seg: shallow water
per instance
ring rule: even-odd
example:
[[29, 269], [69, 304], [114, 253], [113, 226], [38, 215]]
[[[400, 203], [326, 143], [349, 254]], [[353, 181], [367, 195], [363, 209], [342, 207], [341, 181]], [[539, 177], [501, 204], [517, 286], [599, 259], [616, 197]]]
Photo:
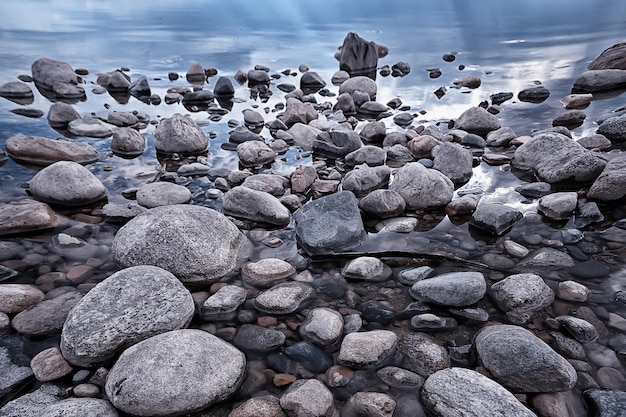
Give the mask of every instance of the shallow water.
[[[0, 22], [0, 83], [14, 81], [19, 74], [29, 74], [32, 62], [44, 56], [89, 69], [89, 75], [84, 77], [87, 100], [74, 104], [81, 115], [93, 112], [104, 117], [112, 110], [145, 112], [154, 120], [189, 111], [180, 104], [151, 106], [132, 98], [122, 104], [107, 94], [92, 94], [97, 74], [128, 66], [131, 79], [145, 74], [153, 91], [162, 97], [171, 86], [189, 87], [183, 75], [193, 61], [218, 69], [218, 76], [232, 77], [239, 68], [246, 71], [258, 64], [269, 66], [272, 74], [304, 64], [321, 75], [332, 92], [338, 91], [329, 81], [339, 64], [332, 56], [349, 30], [389, 48], [390, 54], [379, 61], [379, 65], [407, 61], [412, 72], [403, 78], [377, 77], [379, 103], [385, 103], [398, 96], [413, 114], [424, 111], [413, 124], [438, 122], [444, 132], [449, 121], [498, 92], [514, 92], [541, 82], [551, 92], [550, 98], [541, 104], [522, 103], [515, 98], [503, 104], [499, 119], [521, 136], [551, 126], [552, 119], [565, 111], [559, 101], [569, 93], [574, 80], [603, 49], [622, 40], [626, 29], [626, 3], [597, 1], [577, 2], [559, 1], [479, 2], [443, 1], [418, 3], [403, 0], [390, 3], [370, 1], [355, 3], [344, 1], [301, 2], [187, 1], [156, 1], [145, 7], [142, 2], [4, 2]], [[483, 254], [498, 248], [502, 241], [468, 227], [466, 218], [450, 219], [441, 215], [419, 213], [420, 226], [412, 234], [371, 234], [360, 252], [390, 252], [402, 250], [477, 260]], [[529, 215], [509, 232], [510, 237], [540, 234], [544, 243], [533, 246], [556, 245], [565, 222], [549, 222], [535, 215], [536, 207], [513, 190], [521, 181], [516, 172], [483, 163], [474, 168], [473, 178], [461, 188], [482, 188], [484, 201], [502, 201]], [[45, 270], [67, 271], [73, 265], [51, 254], [50, 237], [70, 226], [82, 227], [89, 242], [98, 245], [103, 265], [78, 288], [86, 290], [116, 269], [107, 250], [117, 227], [106, 223], [90, 225], [75, 221], [77, 211], [67, 211], [68, 220], [51, 233], [9, 238], [19, 242], [43, 259], [24, 266], [16, 282], [32, 282]], [[108, 187], [110, 202], [125, 202], [121, 190], [150, 182], [164, 162], [173, 167], [172, 161], [159, 160], [152, 145], [154, 124], [141, 131], [148, 137], [148, 150], [136, 159], [124, 159], [110, 153], [108, 139], [75, 138], [94, 145], [100, 152], [100, 161], [89, 166]], [[624, 314], [624, 304], [612, 301], [616, 291], [626, 289], [623, 261], [624, 249], [606, 230], [626, 213], [626, 206], [601, 206], [606, 221], [586, 227], [584, 239], [601, 247], [613, 242], [603, 255], [613, 272], [610, 279], [585, 283], [593, 292], [587, 305], [597, 310]], [[217, 138], [211, 140], [207, 160], [213, 168], [238, 169], [236, 153], [221, 146], [228, 141], [228, 119], [242, 120], [242, 109], [266, 110], [265, 121], [274, 119], [275, 105], [285, 100], [275, 84], [283, 82], [299, 85], [299, 76], [283, 76], [272, 84], [273, 96], [266, 102], [252, 100], [248, 88], [235, 85], [238, 102], [220, 121], [212, 121], [205, 111], [191, 113], [193, 118]], [[256, 244], [252, 259], [275, 257], [301, 263], [291, 225], [284, 230], [248, 232]], [[0, 98], [0, 148], [14, 133], [61, 137], [43, 118], [31, 119], [9, 112], [19, 105]], [[0, 201], [26, 195], [24, 186], [37, 171], [10, 160], [0, 167]], [[598, 122], [626, 103], [624, 95], [601, 96], [584, 110], [588, 118], [571, 133], [575, 139], [594, 132]], [[270, 168], [275, 172], [289, 174], [297, 164], [310, 162], [312, 157], [293, 149]], [[198, 194], [194, 202], [219, 209], [219, 202], [202, 197], [213, 184], [208, 178], [194, 178], [189, 187]], [[472, 323], [438, 336], [459, 345], [471, 342]], [[450, 88], [455, 77], [477, 74], [483, 82], [477, 90]], [[314, 277], [335, 276], [341, 263], [335, 260], [312, 267]], [[400, 296], [386, 300], [399, 312], [410, 300], [405, 287], [389, 284]], [[362, 292], [362, 298], [386, 299], [381, 287], [348, 283]], [[545, 271], [545, 277], [553, 289], [568, 271]], [[33, 106], [46, 114], [51, 102], [36, 92]], [[273, 250], [260, 242], [268, 236], [280, 237], [285, 244]], [[428, 259], [442, 271], [467, 267]], [[434, 80], [428, 77], [428, 68], [440, 68], [444, 75]], [[443, 62], [443, 53], [458, 52], [455, 62]], [[387, 259], [399, 271], [407, 259]], [[445, 85], [448, 93], [438, 100], [433, 91]], [[169, 71], [183, 76], [174, 82], [167, 80]], [[361, 385], [378, 384], [370, 374]], [[503, 276], [495, 270], [487, 276], [495, 281]], [[384, 120], [388, 127], [396, 130], [391, 117]], [[327, 303], [346, 309], [339, 299]], [[212, 89], [217, 77], [212, 77], [207, 88]], [[495, 313], [492, 320], [506, 320]], [[318, 96], [318, 102], [333, 100]]]

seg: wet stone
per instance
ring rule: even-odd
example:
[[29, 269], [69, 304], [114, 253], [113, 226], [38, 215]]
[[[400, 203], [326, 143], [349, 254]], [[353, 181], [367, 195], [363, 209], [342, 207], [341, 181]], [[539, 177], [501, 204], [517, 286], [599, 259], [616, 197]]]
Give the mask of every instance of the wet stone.
[[590, 389], [584, 392], [584, 395], [597, 415], [601, 417], [610, 417], [623, 415], [626, 411], [626, 392], [615, 390]]
[[510, 314], [518, 316], [528, 315], [529, 316], [549, 306], [554, 300], [554, 292], [544, 281], [540, 276], [531, 273], [511, 275], [504, 279], [492, 285], [490, 291], [491, 295], [502, 310]]
[[44, 296], [43, 292], [33, 285], [23, 284], [2, 284], [0, 287], [0, 312], [7, 313], [18, 313], [25, 310], [43, 300]]
[[369, 300], [362, 303], [357, 306], [357, 310], [361, 312], [361, 317], [365, 320], [369, 322], [374, 322], [382, 324], [388, 324], [392, 323], [395, 318], [395, 313], [392, 309], [377, 301], [373, 300]]
[[388, 394], [376, 392], [357, 392], [349, 398], [347, 405], [348, 409], [352, 408], [359, 414], [371, 415], [379, 417], [392, 417], [396, 407], [396, 402], [394, 398]]
[[280, 259], [274, 258], [265, 258], [255, 262], [249, 262], [243, 265], [241, 270], [241, 274], [243, 281], [256, 287], [265, 288], [269, 288], [286, 280], [295, 274], [296, 271], [294, 267], [288, 263]]
[[394, 217], [403, 214], [406, 207], [406, 203], [401, 195], [395, 191], [386, 189], [377, 189], [364, 196], [359, 202], [359, 208], [366, 214], [380, 218]]
[[67, 375], [72, 372], [72, 368], [62, 355], [60, 349], [55, 347], [44, 350], [35, 355], [31, 361], [30, 365], [37, 380], [43, 382], [55, 380]]
[[46, 336], [60, 333], [64, 323], [70, 311], [81, 299], [82, 295], [70, 292], [48, 300], [44, 300], [36, 304], [30, 308], [19, 313], [12, 319], [12, 327], [19, 333], [26, 336]]
[[396, 334], [387, 330], [374, 330], [374, 331], [351, 333], [347, 334], [342, 341], [340, 351], [337, 360], [339, 364], [358, 369], [363, 369], [373, 367], [379, 364], [392, 355], [396, 350], [398, 338]]
[[312, 372], [319, 373], [326, 371], [333, 363], [332, 359], [322, 350], [311, 343], [304, 341], [298, 342], [286, 348], [285, 353], [288, 357], [302, 365], [306, 369]]
[[438, 171], [426, 168], [418, 162], [407, 164], [398, 170], [395, 174], [391, 189], [399, 193], [404, 199], [409, 210], [434, 208], [444, 206], [451, 201], [454, 189], [452, 181], [443, 174]]
[[504, 234], [518, 222], [523, 216], [521, 212], [513, 208], [502, 204], [490, 203], [483, 203], [478, 205], [470, 220], [470, 224], [478, 228], [493, 234], [500, 235]]
[[575, 277], [582, 279], [592, 279], [603, 278], [608, 277], [610, 272], [608, 266], [604, 262], [592, 260], [588, 260], [590, 261], [581, 262], [570, 268], [570, 273]]
[[245, 302], [247, 294], [245, 289], [241, 287], [232, 285], [225, 285], [214, 294], [207, 299], [202, 305], [201, 311], [202, 319], [206, 321], [227, 320], [232, 320], [236, 315], [236, 310]]
[[244, 324], [238, 329], [233, 341], [234, 345], [245, 351], [262, 352], [268, 352], [278, 348], [285, 343], [285, 334], [277, 330], [270, 329], [252, 324]]
[[227, 191], [223, 198], [223, 204], [224, 214], [257, 222], [279, 226], [286, 226], [291, 221], [291, 215], [286, 207], [274, 196], [267, 192], [255, 190], [247, 187], [244, 180], [244, 186], [237, 186]]
[[576, 192], [560, 192], [549, 194], [541, 198], [538, 203], [538, 210], [551, 219], [560, 220], [569, 218], [573, 213], [577, 206], [578, 196]]
[[261, 141], [246, 141], [237, 145], [237, 155], [242, 166], [247, 167], [251, 167], [259, 165], [269, 164], [275, 159], [277, 154], [271, 148]]
[[520, 244], [509, 239], [506, 239], [503, 244], [504, 248], [509, 255], [519, 258], [523, 258], [528, 255], [529, 251], [526, 247]]
[[600, 175], [592, 185], [587, 194], [588, 198], [604, 201], [611, 201], [618, 200], [625, 196], [626, 196], [626, 157], [618, 157], [609, 161]]
[[168, 154], [176, 153], [189, 154], [201, 153], [206, 151], [208, 147], [208, 141], [207, 137], [200, 127], [189, 117], [175, 114], [169, 118], [162, 119], [157, 126], [154, 135], [154, 145], [157, 151], [161, 153]]
[[111, 142], [111, 150], [115, 153], [124, 156], [131, 157], [141, 155], [146, 149], [146, 140], [143, 135], [134, 129], [126, 127], [118, 129], [114, 132]]
[[539, 198], [549, 194], [552, 192], [552, 188], [550, 184], [545, 182], [535, 182], [521, 185], [516, 187], [516, 191], [525, 197], [530, 198]]
[[459, 307], [466, 306], [476, 303], [485, 295], [486, 289], [486, 282], [482, 273], [476, 272], [453, 272], [439, 275], [417, 281], [410, 289], [410, 294], [414, 299], [428, 303], [432, 303], [447, 306]]
[[328, 308], [320, 307], [309, 311], [305, 320], [299, 329], [301, 336], [305, 339], [324, 346], [328, 346], [333, 344], [342, 336], [344, 324], [344, 318], [336, 311]]
[[147, 211], [148, 209], [144, 207], [134, 203], [123, 204], [107, 203], [102, 209], [102, 213], [104, 216], [106, 221], [113, 223], [125, 223], [138, 215]]
[[44, 383], [34, 391], [17, 398], [9, 402], [0, 409], [3, 417], [41, 417], [43, 412], [47, 406], [57, 403], [64, 398], [66, 390], [64, 386], [50, 383]]
[[6, 148], [7, 152], [13, 159], [30, 164], [41, 166], [47, 166], [59, 161], [73, 161], [82, 164], [87, 164], [95, 162], [99, 159], [99, 154], [97, 150], [88, 144], [66, 140], [54, 140], [37, 136], [33, 136], [15, 135], [6, 140]]
[[546, 100], [550, 95], [550, 91], [543, 86], [536, 86], [521, 90], [518, 94], [518, 98], [520, 101], [534, 103], [540, 103]]
[[400, 338], [398, 346], [398, 350], [401, 355], [400, 366], [413, 372], [415, 372], [423, 377], [427, 377], [437, 371], [443, 369], [450, 367], [450, 358], [446, 349], [429, 336], [423, 333], [405, 333]]
[[119, 416], [118, 412], [109, 401], [103, 399], [91, 398], [68, 398], [61, 401], [49, 405], [42, 410], [41, 417], [54, 417], [77, 416], [117, 417]]
[[150, 209], [151, 208], [163, 206], [189, 203], [191, 201], [192, 197], [191, 193], [187, 187], [169, 182], [155, 182], [141, 186], [137, 191], [136, 195], [137, 203], [142, 206]]
[[76, 162], [68, 161], [59, 161], [48, 166], [37, 173], [29, 183], [29, 189], [35, 198], [48, 203], [58, 204], [68, 206], [79, 206], [95, 202], [104, 198], [107, 194], [107, 190], [100, 180], [86, 168]]
[[429, 266], [421, 266], [421, 267], [406, 269], [401, 271], [398, 275], [398, 281], [405, 285], [413, 285], [418, 282], [430, 276], [434, 269]]
[[342, 271], [343, 276], [350, 279], [355, 279], [369, 281], [382, 282], [388, 279], [392, 272], [390, 268], [377, 258], [364, 256], [352, 260], [346, 265]]
[[456, 121], [455, 128], [479, 135], [485, 135], [492, 131], [499, 129], [501, 126], [500, 122], [497, 117], [491, 114], [481, 107], [472, 107], [461, 114]]
[[281, 407], [279, 402], [279, 398], [269, 394], [267, 395], [262, 395], [253, 397], [245, 401], [234, 408], [229, 415], [229, 417], [257, 417], [261, 416], [270, 417], [286, 417], [285, 413]]
[[418, 374], [399, 367], [389, 366], [377, 371], [376, 375], [384, 382], [388, 385], [394, 387], [419, 387], [423, 385], [424, 379]]
[[275, 174], [256, 174], [254, 175], [246, 176], [243, 181], [242, 185], [253, 190], [266, 192], [275, 196], [282, 196], [285, 192], [285, 190], [288, 185], [288, 179], [282, 176]]
[[568, 254], [553, 248], [542, 248], [536, 251], [535, 251], [523, 259], [518, 264], [518, 268], [523, 269], [528, 269], [540, 267], [571, 267], [575, 266], [575, 262]]
[[599, 335], [597, 329], [590, 323], [580, 318], [569, 316], [558, 316], [556, 319], [564, 329], [578, 341], [581, 343], [589, 343], [598, 339]]
[[4, 397], [6, 394], [10, 393], [13, 389], [28, 381], [34, 375], [30, 366], [30, 358], [24, 353], [24, 342], [22, 339], [12, 335], [3, 335], [0, 339], [0, 396]]
[[302, 379], [296, 381], [284, 392], [280, 398], [280, 406], [286, 411], [288, 415], [318, 417], [333, 416], [339, 413], [335, 410], [332, 392], [321, 382], [315, 379]]
[[446, 317], [439, 316], [431, 313], [426, 313], [422, 314], [418, 314], [412, 317], [410, 321], [410, 325], [413, 330], [426, 332], [431, 331], [437, 331], [453, 329], [457, 326], [457, 322], [454, 318]]
[[569, 359], [584, 360], [586, 359], [586, 354], [584, 348], [581, 343], [574, 339], [566, 336], [559, 332], [551, 332], [550, 334], [553, 340], [551, 344], [554, 349], [560, 354]]
[[58, 221], [56, 214], [47, 204], [36, 201], [32, 199], [24, 198], [0, 203], [0, 235], [8, 235], [38, 230], [43, 230], [57, 227]]
[[313, 288], [306, 284], [298, 282], [284, 282], [262, 292], [255, 300], [255, 307], [261, 312], [269, 314], [289, 314], [304, 308], [311, 300], [315, 292]]

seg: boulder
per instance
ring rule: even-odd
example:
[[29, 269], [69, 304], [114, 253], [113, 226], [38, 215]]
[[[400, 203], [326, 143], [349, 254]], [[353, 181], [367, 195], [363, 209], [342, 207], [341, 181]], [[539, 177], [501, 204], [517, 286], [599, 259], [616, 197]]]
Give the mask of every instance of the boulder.
[[355, 99], [355, 93], [358, 92], [365, 93], [367, 98], [368, 96], [370, 100], [375, 100], [377, 93], [377, 86], [375, 82], [371, 78], [364, 76], [355, 76], [347, 80], [342, 83], [339, 88], [339, 94], [347, 93], [351, 95], [358, 108], [364, 103]]
[[573, 85], [573, 91], [578, 91], [591, 93], [596, 92], [619, 89], [626, 86], [626, 70], [622, 69], [599, 69], [597, 70], [591, 70], [583, 72], [575, 81]]
[[378, 50], [377, 45], [373, 42], [364, 40], [357, 33], [349, 32], [346, 36], [343, 42], [339, 58], [339, 69], [348, 73], [351, 77], [362, 76], [366, 76], [372, 79], [376, 79], [376, 71], [378, 63]]
[[287, 98], [286, 103], [286, 109], [281, 120], [289, 128], [297, 123], [308, 124], [309, 122], [318, 118], [318, 114], [314, 107], [309, 103], [304, 103], [295, 98]]
[[364, 213], [366, 215], [377, 218], [386, 218], [399, 216], [406, 210], [406, 203], [401, 194], [393, 190], [385, 189], [377, 189], [368, 194], [359, 201], [359, 207]]
[[344, 190], [353, 192], [357, 198], [363, 197], [375, 190], [388, 188], [389, 179], [391, 174], [391, 168], [384, 166], [372, 167], [374, 168], [365, 167], [356, 169], [351, 171], [346, 174], [343, 180], [343, 188]]
[[169, 205], [186, 204], [190, 202], [193, 196], [187, 187], [178, 184], [167, 182], [154, 182], [139, 187], [136, 193], [136, 199], [138, 204], [147, 208], [152, 208]]
[[245, 219], [256, 222], [269, 224], [281, 227], [288, 225], [291, 219], [289, 211], [276, 197], [264, 191], [260, 191], [249, 188], [246, 186], [237, 186], [227, 191], [223, 198], [223, 208], [224, 214], [235, 217]]
[[444, 206], [451, 201], [454, 190], [454, 185], [450, 179], [440, 172], [435, 170], [426, 168], [420, 163], [415, 162], [406, 164], [396, 172], [391, 187], [391, 189], [399, 193], [405, 200], [407, 209], [411, 210], [422, 209], [429, 209]]
[[493, 284], [490, 290], [491, 295], [499, 307], [509, 315], [513, 315], [520, 318], [524, 322], [529, 320], [531, 315], [544, 309], [551, 305], [556, 295], [540, 276], [530, 273], [519, 274], [511, 275], [504, 279]]
[[61, 102], [56, 102], [51, 105], [47, 115], [48, 123], [53, 127], [66, 127], [68, 124], [70, 122], [81, 117], [75, 109], [69, 104]]
[[607, 138], [612, 141], [618, 142], [622, 142], [626, 141], [626, 114], [620, 114], [622, 115], [615, 116], [608, 118], [601, 123], [596, 132], [603, 135]]
[[102, 199], [107, 196], [107, 190], [100, 180], [86, 168], [78, 163], [71, 161], [58, 161], [44, 168], [35, 175], [29, 184], [29, 190], [36, 199], [49, 203], [67, 206], [80, 206], [92, 203]]
[[337, 362], [342, 365], [357, 369], [365, 369], [374, 367], [378, 365], [395, 353], [397, 347], [398, 337], [394, 332], [387, 330], [372, 330], [372, 331], [352, 333], [347, 334], [342, 341], [339, 354], [337, 358]]
[[366, 164], [371, 167], [383, 165], [385, 162], [385, 150], [377, 146], [367, 145], [362, 147], [345, 155], [345, 162], [350, 166], [354, 166], [364, 164]]
[[606, 49], [587, 66], [588, 70], [615, 69], [619, 69], [626, 70], [626, 42], [622, 42], [613, 45]]
[[594, 182], [588, 192], [586, 197], [593, 199], [603, 201], [613, 201], [621, 199], [626, 196], [626, 157], [618, 157], [609, 161], [600, 175]]
[[544, 215], [552, 219], [559, 220], [568, 219], [573, 215], [577, 205], [578, 200], [578, 196], [576, 192], [558, 192], [549, 194], [540, 198], [538, 202], [538, 211], [542, 212]]
[[542, 102], [546, 100], [550, 95], [549, 90], [542, 85], [526, 88], [522, 90], [518, 93], [518, 98], [520, 101], [533, 103], [537, 104]]
[[502, 204], [492, 203], [480, 203], [476, 208], [470, 219], [470, 224], [473, 226], [490, 233], [498, 235], [501, 235], [505, 233], [517, 223], [523, 216], [521, 212], [513, 208]]
[[70, 311], [81, 299], [83, 295], [73, 292], [68, 292], [51, 299], [44, 300], [34, 305], [28, 309], [16, 314], [11, 323], [12, 327], [19, 333], [28, 337], [49, 336], [60, 333]]
[[417, 281], [410, 289], [410, 295], [416, 300], [445, 306], [458, 307], [466, 306], [477, 303], [485, 295], [486, 289], [486, 282], [482, 273], [478, 272], [452, 272]]
[[9, 235], [39, 230], [51, 229], [57, 226], [58, 220], [54, 211], [46, 204], [27, 198], [14, 200], [6, 202], [0, 202], [0, 236]]
[[59, 139], [55, 140], [37, 136], [33, 136], [15, 135], [6, 140], [6, 150], [9, 156], [19, 162], [40, 166], [47, 166], [59, 161], [72, 161], [81, 164], [87, 164], [95, 162], [99, 159], [99, 154], [97, 150], [87, 143]]
[[135, 157], [140, 155], [147, 149], [146, 140], [143, 135], [136, 130], [128, 127], [123, 127], [115, 131], [112, 138], [110, 146], [113, 153], [126, 157]]
[[157, 152], [166, 154], [177, 153], [192, 154], [205, 152], [208, 147], [208, 141], [207, 137], [200, 127], [189, 117], [178, 114], [174, 114], [172, 117], [163, 119], [159, 123], [154, 134], [155, 139], [154, 144]]
[[108, 373], [105, 386], [106, 394], [115, 407], [129, 414], [157, 416], [182, 415], [207, 408], [213, 404], [229, 398], [239, 387], [245, 375], [246, 359], [242, 352], [221, 339], [204, 331], [188, 329], [182, 329], [165, 333], [152, 337], [125, 350]]
[[3, 417], [41, 417], [46, 407], [62, 400], [66, 394], [66, 389], [63, 385], [59, 385], [51, 383], [43, 383], [40, 387], [33, 391], [10, 401], [0, 409]]
[[473, 159], [471, 151], [458, 144], [450, 142], [445, 142], [440, 145], [432, 148], [433, 162], [433, 168], [441, 172], [445, 175], [455, 184], [462, 184], [468, 181], [472, 177]]
[[218, 78], [213, 91], [214, 95], [218, 97], [230, 97], [234, 96], [235, 91], [232, 82], [227, 77], [223, 77], [223, 76]]
[[33, 63], [31, 68], [33, 79], [36, 85], [46, 90], [53, 91], [58, 98], [76, 98], [83, 97], [85, 93], [82, 87], [78, 86], [79, 82], [78, 77], [70, 65], [64, 62], [57, 61], [49, 58], [40, 58]]
[[20, 81], [11, 81], [0, 86], [0, 96], [14, 102], [18, 104], [32, 104], [34, 100], [34, 95], [32, 90], [27, 84]]
[[275, 160], [277, 153], [264, 143], [263, 141], [248, 141], [241, 143], [237, 146], [237, 154], [240, 162], [243, 167], [251, 167], [268, 164]]
[[455, 128], [463, 130], [469, 133], [473, 133], [482, 136], [486, 135], [490, 132], [499, 129], [501, 126], [500, 122], [497, 117], [480, 107], [472, 107], [461, 114], [455, 122]]
[[204, 284], [216, 281], [231, 272], [236, 266], [238, 252], [244, 246], [246, 239], [236, 226], [221, 213], [205, 207], [190, 205], [172, 205], [154, 208], [135, 217], [119, 230], [114, 238], [111, 251], [114, 260], [121, 268], [139, 265], [151, 265], [158, 266], [174, 274], [185, 284]]
[[323, 131], [318, 134], [316, 140], [313, 141], [312, 146], [312, 150], [315, 152], [331, 158], [341, 158], [363, 146], [362, 142], [359, 135], [355, 131], [341, 128], [343, 129], [334, 129], [328, 132]]
[[301, 76], [300, 81], [300, 89], [306, 94], [311, 94], [315, 93], [326, 86], [326, 83], [323, 79], [317, 72], [311, 71], [307, 71]]

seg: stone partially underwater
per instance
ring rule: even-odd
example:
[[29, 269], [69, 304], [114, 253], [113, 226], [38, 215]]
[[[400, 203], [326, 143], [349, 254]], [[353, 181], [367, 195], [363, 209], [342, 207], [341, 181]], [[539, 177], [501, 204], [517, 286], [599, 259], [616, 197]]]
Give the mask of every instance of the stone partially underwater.
[[[490, 99], [442, 122], [415, 111], [399, 97], [382, 104], [376, 77], [406, 77], [415, 63], [384, 63], [388, 48], [350, 32], [337, 53], [338, 70], [330, 80], [304, 65], [277, 73], [263, 65], [212, 80], [219, 70], [192, 63], [184, 78], [173, 72], [163, 104], [179, 110], [157, 120], [142, 111], [110, 111], [106, 117], [77, 114], [70, 102], [106, 92], [122, 106], [134, 97], [145, 105], [161, 106], [161, 98], [145, 77], [118, 70], [89, 77], [89, 72], [45, 57], [32, 64], [35, 92], [24, 82], [1, 85], [0, 96], [29, 105], [38, 92], [53, 101], [46, 122], [72, 140], [13, 134], [6, 142], [8, 158], [41, 169], [15, 192], [20, 198], [0, 204], [0, 417], [77, 415], [200, 416], [481, 416], [581, 417], [587, 407], [603, 417], [622, 414], [626, 381], [626, 321], [625, 214], [626, 163], [619, 149], [626, 135], [624, 115], [604, 119], [593, 136], [573, 140], [571, 131], [597, 99], [596, 92], [621, 87], [623, 44], [610, 49], [571, 85], [594, 94], [570, 94], [561, 103], [577, 112], [535, 122], [546, 130], [519, 135], [499, 119], [499, 111], [516, 112], [513, 92], [492, 92]], [[488, 84], [475, 73], [459, 77], [438, 92], [481, 94]], [[476, 178], [481, 170], [491, 173], [495, 185], [503, 175], [516, 176], [519, 186], [509, 201]], [[521, 90], [516, 98], [525, 106], [554, 105], [550, 91], [540, 84]], [[238, 168], [214, 166], [215, 140]], [[133, 170], [149, 152], [156, 156], [157, 169]], [[110, 162], [115, 154], [123, 157], [131, 174], [126, 177]], [[111, 137], [106, 156], [90, 144]], [[441, 69], [429, 68], [428, 79], [441, 77]], [[456, 60], [456, 52], [443, 55], [445, 64]], [[83, 85], [92, 82], [95, 88], [86, 94]], [[233, 110], [245, 107], [238, 119]]]

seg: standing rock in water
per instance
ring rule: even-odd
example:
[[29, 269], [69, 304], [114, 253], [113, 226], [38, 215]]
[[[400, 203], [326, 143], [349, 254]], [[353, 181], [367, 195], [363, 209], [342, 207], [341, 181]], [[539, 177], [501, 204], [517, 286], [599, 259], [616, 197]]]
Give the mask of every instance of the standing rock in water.
[[375, 80], [378, 61], [378, 54], [377, 45], [373, 42], [366, 41], [354, 32], [350, 32], [346, 37], [341, 48], [340, 59], [340, 70], [346, 71], [351, 77], [358, 76], [366, 76]]
[[67, 161], [59, 161], [43, 169], [35, 175], [29, 184], [29, 189], [33, 196], [39, 200], [49, 203], [58, 204], [66, 206], [79, 206], [89, 204], [102, 199], [107, 195], [107, 190], [100, 180], [85, 167], [75, 162]]
[[472, 107], [461, 114], [455, 124], [455, 128], [479, 135], [486, 135], [490, 132], [499, 129], [501, 126], [500, 122], [497, 117], [480, 107]]
[[111, 142], [111, 150], [115, 153], [127, 157], [133, 157], [141, 155], [146, 149], [146, 140], [142, 134], [136, 130], [128, 127], [125, 127], [118, 129], [114, 132]]
[[618, 142], [622, 142], [626, 141], [626, 114], [622, 114], [620, 115], [611, 117], [603, 121], [597, 129], [597, 133], [603, 135], [607, 138], [612, 141]]
[[208, 147], [208, 141], [207, 137], [200, 127], [189, 117], [178, 114], [174, 114], [172, 117], [161, 120], [154, 133], [155, 140], [154, 145], [157, 151], [165, 154], [178, 153], [188, 154], [201, 153], [206, 151]]
[[154, 208], [135, 217], [118, 231], [113, 241], [112, 248], [113, 259], [120, 267], [128, 267], [138, 265], [155, 265], [173, 273], [185, 284], [204, 284], [216, 281], [232, 271], [236, 266], [236, 256], [247, 240], [238, 228], [222, 214], [209, 208], [191, 205], [172, 205]]
[[85, 96], [85, 90], [79, 85], [78, 77], [70, 65], [66, 63], [47, 58], [41, 58], [34, 62], [31, 67], [33, 79], [36, 85], [46, 90], [52, 91], [59, 98], [79, 98]]

